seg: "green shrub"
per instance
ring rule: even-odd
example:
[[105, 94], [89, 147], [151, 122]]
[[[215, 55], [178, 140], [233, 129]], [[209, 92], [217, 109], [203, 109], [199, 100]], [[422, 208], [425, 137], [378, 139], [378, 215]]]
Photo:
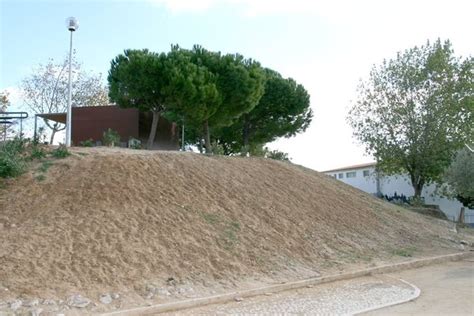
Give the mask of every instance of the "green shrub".
[[217, 142], [215, 141], [211, 143], [211, 152], [215, 155], [223, 155], [225, 154], [224, 147], [220, 144]]
[[23, 158], [18, 154], [14, 154], [10, 152], [6, 152], [2, 151], [0, 154], [0, 177], [5, 178], [10, 178], [15, 177], [21, 174], [25, 171], [25, 162]]
[[5, 142], [0, 148], [0, 177], [4, 178], [8, 178], [15, 177], [23, 173], [26, 167], [25, 160], [22, 154], [25, 149], [25, 140], [18, 138]]
[[108, 130], [103, 133], [103, 141], [106, 146], [112, 147], [119, 143], [120, 141], [120, 136], [117, 131], [115, 131], [109, 128]]
[[5, 142], [1, 147], [2, 152], [7, 152], [13, 154], [20, 154], [24, 152], [25, 148], [26, 140], [18, 137], [16, 137], [13, 139]]
[[67, 148], [64, 144], [60, 144], [58, 148], [54, 149], [51, 153], [52, 156], [59, 159], [62, 158], [64, 158], [70, 155], [70, 153]]
[[37, 131], [36, 136], [33, 140], [33, 144], [36, 145], [41, 143], [45, 143], [46, 142], [46, 138], [45, 131], [44, 127], [39, 127]]
[[132, 137], [130, 137], [128, 143], [128, 147], [132, 149], [141, 149], [142, 147], [141, 141]]
[[268, 151], [266, 157], [272, 159], [286, 161], [290, 161], [290, 158], [288, 157], [288, 153], [283, 152], [276, 150], [272, 150], [274, 151]]
[[81, 141], [79, 144], [80, 146], [85, 147], [92, 147], [94, 146], [94, 142], [93, 139], [87, 139], [89, 140]]
[[31, 149], [30, 158], [33, 159], [41, 159], [45, 157], [46, 157], [46, 151], [41, 147], [35, 143], [33, 143], [33, 145]]

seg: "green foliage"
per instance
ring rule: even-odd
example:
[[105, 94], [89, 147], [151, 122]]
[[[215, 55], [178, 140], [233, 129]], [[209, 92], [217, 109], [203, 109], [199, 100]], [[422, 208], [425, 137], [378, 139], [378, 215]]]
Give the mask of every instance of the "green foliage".
[[15, 138], [15, 139], [7, 141], [0, 147], [0, 177], [5, 178], [10, 178], [15, 177], [21, 174], [25, 171], [26, 165], [24, 157], [22, 155], [25, 149], [25, 141], [19, 138]]
[[121, 107], [128, 108], [137, 108], [144, 113], [148, 111], [153, 113], [153, 124], [150, 130], [148, 145], [151, 149], [155, 137], [159, 115], [166, 109], [165, 105], [168, 97], [169, 85], [171, 81], [171, 75], [167, 68], [165, 68], [166, 54], [156, 54], [145, 49], [143, 50], [125, 50], [123, 54], [118, 55], [111, 63], [111, 68], [108, 75], [109, 91], [110, 100], [114, 102]]
[[128, 49], [124, 51], [124, 54], [120, 54], [112, 60], [108, 76], [109, 90], [109, 98], [118, 105], [122, 107], [131, 108], [129, 107], [137, 108], [142, 111], [147, 111], [162, 110], [166, 100], [165, 88], [168, 77], [164, 71], [164, 60], [165, 54], [158, 54], [148, 51], [147, 49], [139, 50]]
[[[173, 45], [170, 52], [158, 54], [143, 50], [127, 50], [112, 61], [108, 79], [110, 88], [109, 97], [121, 107], [135, 107], [143, 111], [153, 111], [155, 124], [158, 120], [158, 115], [162, 114], [175, 122], [184, 121], [189, 129], [193, 134], [192, 144], [200, 143], [204, 139], [206, 151], [211, 153], [211, 133], [215, 128], [229, 125], [243, 114], [252, 110], [258, 102], [263, 94], [264, 89], [265, 75], [259, 64], [238, 54], [231, 54], [223, 55], [219, 52], [208, 51], [199, 46], [194, 46], [192, 50], [182, 49]], [[156, 124], [150, 129], [149, 146], [151, 146], [156, 130]]]
[[205, 221], [210, 224], [213, 225], [217, 224], [220, 220], [219, 216], [217, 214], [205, 213], [202, 215]]
[[120, 141], [120, 136], [117, 131], [111, 130], [113, 129], [108, 128], [103, 134], [103, 141], [106, 146], [112, 147], [119, 143]]
[[251, 144], [243, 147], [243, 150], [248, 150], [249, 155], [259, 157], [266, 157], [266, 156], [268, 149], [261, 144]]
[[33, 140], [33, 145], [39, 145], [40, 143], [44, 143], [46, 138], [45, 132], [45, 128], [43, 127], [39, 127], [37, 131], [36, 136]]
[[14, 139], [6, 141], [3, 145], [1, 145], [2, 152], [11, 153], [9, 154], [17, 155], [23, 153], [25, 150], [25, 146], [27, 142], [24, 138], [15, 137]]
[[94, 140], [92, 139], [87, 139], [89, 140], [81, 141], [79, 145], [83, 147], [93, 147], [94, 145]]
[[381, 65], [372, 69], [369, 79], [360, 85], [358, 99], [352, 108], [347, 118], [354, 131], [355, 137], [366, 146], [366, 151], [377, 159], [379, 170], [387, 174], [405, 172], [409, 173], [415, 194], [419, 198], [424, 185], [438, 180], [456, 152], [464, 142], [474, 137], [474, 83], [473, 58], [463, 60], [455, 57], [449, 41], [443, 43], [439, 40], [420, 47], [415, 47], [397, 55], [396, 59], [385, 61]]
[[33, 142], [31, 147], [30, 158], [31, 159], [40, 159], [45, 158], [47, 153], [46, 152], [38, 143], [34, 142]]
[[412, 257], [417, 248], [413, 247], [407, 247], [405, 248], [393, 249], [392, 252], [393, 256], [394, 255], [405, 257]]
[[272, 150], [274, 151], [268, 151], [267, 156], [267, 158], [284, 161], [290, 161], [290, 159], [288, 155], [288, 153], [283, 152], [276, 150]]
[[240, 155], [245, 157], [248, 156], [260, 157], [278, 160], [285, 161], [289, 161], [291, 160], [288, 155], [288, 153], [283, 152], [276, 150], [271, 150], [267, 147], [262, 146], [264, 145], [258, 144], [253, 144], [242, 147], [242, 148], [240, 152]]
[[459, 151], [451, 164], [446, 170], [443, 177], [445, 184], [442, 189], [443, 195], [453, 198], [457, 198], [465, 207], [474, 208], [474, 154], [466, 149], [464, 149]]
[[225, 153], [224, 149], [222, 145], [215, 141], [213, 143], [212, 141], [211, 148], [212, 154], [217, 155], [224, 155]]
[[46, 178], [47, 177], [43, 174], [39, 174], [41, 175], [38, 175], [35, 177], [38, 182], [41, 182], [45, 180]]
[[51, 155], [55, 158], [60, 159], [68, 157], [70, 154], [69, 150], [67, 148], [64, 144], [60, 144], [58, 147], [51, 151]]
[[128, 147], [132, 149], [141, 149], [142, 147], [141, 141], [132, 137], [131, 136], [128, 142]]
[[265, 87], [265, 92], [257, 104], [250, 112], [243, 115], [231, 125], [220, 129], [214, 135], [223, 143], [229, 154], [239, 152], [248, 145], [253, 146], [266, 143], [271, 142], [280, 137], [291, 137], [301, 132], [305, 131], [311, 122], [313, 114], [310, 108], [310, 99], [309, 95], [303, 86], [297, 83], [291, 78], [285, 79], [278, 73], [269, 69], [265, 69], [266, 78]]

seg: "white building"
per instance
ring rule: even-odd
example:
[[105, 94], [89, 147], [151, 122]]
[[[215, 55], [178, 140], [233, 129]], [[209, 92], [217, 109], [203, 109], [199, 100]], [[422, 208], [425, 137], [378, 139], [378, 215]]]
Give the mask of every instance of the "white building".
[[[331, 176], [345, 183], [371, 194], [379, 196], [386, 196], [391, 198], [395, 196], [411, 197], [415, 194], [408, 175], [396, 175], [388, 176], [378, 175], [375, 170], [376, 163], [367, 163], [365, 164], [356, 165], [324, 171], [322, 172], [327, 175]], [[462, 205], [459, 201], [441, 197], [435, 194], [435, 190], [436, 186], [433, 184], [423, 186], [422, 194], [425, 204], [436, 205], [443, 211], [450, 220], [458, 220], [459, 215]], [[465, 223], [474, 224], [474, 210], [470, 209], [465, 209]]]

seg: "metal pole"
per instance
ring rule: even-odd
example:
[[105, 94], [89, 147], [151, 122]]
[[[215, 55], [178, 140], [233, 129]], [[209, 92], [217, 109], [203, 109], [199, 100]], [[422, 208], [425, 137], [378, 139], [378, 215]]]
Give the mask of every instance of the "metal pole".
[[71, 80], [72, 50], [72, 41], [73, 31], [70, 31], [70, 43], [69, 60], [69, 64], [68, 85], [68, 102], [67, 113], [66, 134], [66, 146], [69, 147], [71, 146], [71, 130], [72, 132], [71, 123], [72, 110], [71, 103], [72, 92], [71, 89]]
[[37, 142], [38, 141], [37, 136], [37, 114], [35, 114], [34, 127], [34, 139], [33, 137], [34, 142]]

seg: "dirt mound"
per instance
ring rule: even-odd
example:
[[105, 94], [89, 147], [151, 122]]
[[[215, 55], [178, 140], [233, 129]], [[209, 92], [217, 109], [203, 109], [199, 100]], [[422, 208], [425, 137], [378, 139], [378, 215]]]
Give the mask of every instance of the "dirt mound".
[[0, 292], [0, 300], [19, 295], [45, 298], [52, 297], [64, 298], [72, 293], [81, 293], [92, 297], [108, 291], [129, 291], [145, 296], [153, 284], [163, 285], [186, 284], [205, 287], [214, 284], [238, 285], [250, 279], [266, 282], [312, 276], [333, 269], [360, 263], [367, 265], [391, 259], [399, 249], [409, 248], [416, 251], [453, 252], [459, 246], [443, 237], [451, 233], [447, 222], [425, 217], [381, 201], [324, 175], [299, 166], [266, 159], [217, 157], [189, 153], [75, 148], [73, 155], [65, 159], [51, 161], [43, 178], [37, 175], [46, 163], [40, 163], [29, 173], [7, 184], [0, 192], [0, 286], [10, 290]]

